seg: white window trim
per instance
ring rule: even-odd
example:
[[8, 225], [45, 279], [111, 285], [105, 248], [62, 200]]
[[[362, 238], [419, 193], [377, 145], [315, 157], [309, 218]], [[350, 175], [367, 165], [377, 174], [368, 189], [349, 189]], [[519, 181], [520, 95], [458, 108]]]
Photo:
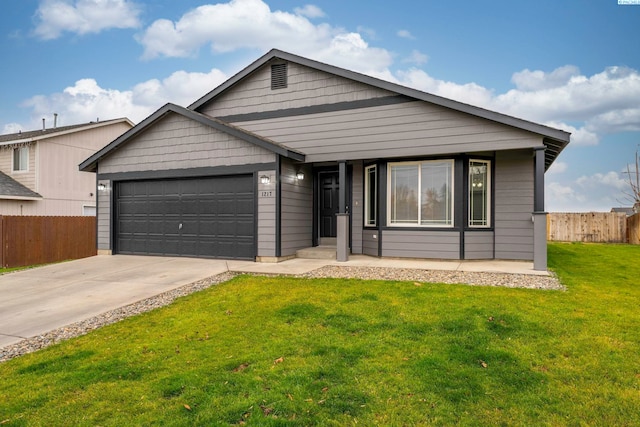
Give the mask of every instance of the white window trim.
[[373, 227], [377, 226], [377, 217], [374, 211], [374, 222], [369, 224], [369, 206], [370, 204], [368, 199], [370, 182], [369, 179], [369, 171], [373, 169], [376, 175], [376, 182], [374, 182], [375, 189], [374, 196], [374, 208], [377, 208], [378, 204], [377, 174], [378, 172], [377, 165], [371, 165], [366, 167], [365, 166], [364, 182], [365, 180], [364, 191], [365, 191], [364, 196], [364, 217], [365, 227]]
[[[23, 146], [14, 147], [12, 151], [11, 149], [12, 169], [11, 168], [12, 172], [16, 174], [29, 172], [30, 154], [29, 146], [27, 145], [21, 145]], [[24, 169], [16, 169], [15, 166], [15, 150], [23, 150], [21, 149], [26, 149], [27, 153], [26, 158], [26, 168]]]
[[[455, 224], [455, 219], [454, 215], [455, 209], [455, 163], [453, 159], [439, 159], [435, 160], [416, 161], [404, 162], [395, 162], [387, 164], [387, 194], [386, 198], [387, 210], [387, 227], [408, 228], [454, 228]], [[418, 216], [417, 223], [391, 223], [391, 203], [392, 193], [391, 182], [392, 166], [401, 165], [414, 165], [418, 166], [418, 182], [420, 186], [422, 171], [420, 165], [427, 163], [435, 163], [449, 162], [451, 165], [451, 206], [450, 214], [451, 224], [420, 224], [421, 220], [421, 204], [422, 192], [420, 187], [418, 192]]]
[[[491, 160], [479, 159], [469, 159], [467, 179], [469, 188], [467, 193], [468, 203], [467, 201], [468, 207], [467, 223], [468, 228], [486, 229], [491, 228], [492, 220], [492, 193], [491, 164]], [[472, 187], [471, 178], [471, 162], [486, 164], [487, 170], [487, 203], [487, 225], [471, 225], [472, 218], [471, 211], [471, 185]]]

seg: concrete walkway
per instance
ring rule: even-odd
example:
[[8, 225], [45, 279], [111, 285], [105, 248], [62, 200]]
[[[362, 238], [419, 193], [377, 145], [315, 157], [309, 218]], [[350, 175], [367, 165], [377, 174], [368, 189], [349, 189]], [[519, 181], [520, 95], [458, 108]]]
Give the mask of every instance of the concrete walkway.
[[279, 263], [257, 263], [246, 261], [234, 261], [181, 258], [117, 255], [113, 256], [98, 256], [0, 275], [0, 348], [103, 313], [226, 271], [271, 274], [303, 274], [326, 265], [355, 266], [461, 271], [473, 271], [544, 275], [548, 273], [534, 271], [532, 263], [501, 261], [447, 261], [384, 259], [359, 255], [351, 256], [348, 262], [325, 260], [295, 259]]
[[242, 261], [227, 261], [230, 271], [241, 272], [271, 274], [303, 274], [327, 265], [365, 267], [402, 268], [428, 270], [504, 273], [548, 276], [549, 272], [533, 270], [533, 262], [489, 260], [478, 261], [406, 259], [380, 258], [363, 255], [350, 255], [348, 262], [339, 262], [332, 260], [301, 259], [297, 258], [278, 263], [258, 263]]

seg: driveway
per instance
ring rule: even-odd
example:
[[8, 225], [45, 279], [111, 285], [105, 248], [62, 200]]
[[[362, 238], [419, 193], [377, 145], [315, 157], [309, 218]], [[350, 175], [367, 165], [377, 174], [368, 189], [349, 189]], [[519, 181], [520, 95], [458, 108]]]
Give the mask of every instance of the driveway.
[[111, 256], [98, 256], [0, 275], [0, 348], [63, 326], [68, 325], [214, 275], [227, 271], [227, 261], [199, 259], [115, 255]]

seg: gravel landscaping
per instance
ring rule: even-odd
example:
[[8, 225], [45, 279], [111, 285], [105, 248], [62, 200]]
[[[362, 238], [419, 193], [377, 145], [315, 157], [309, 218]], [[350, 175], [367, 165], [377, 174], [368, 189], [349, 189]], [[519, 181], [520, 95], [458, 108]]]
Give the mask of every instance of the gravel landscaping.
[[[326, 266], [298, 276], [308, 278], [353, 278], [369, 280], [390, 280], [470, 285], [553, 290], [566, 290], [555, 276], [538, 276], [514, 274], [427, 270], [369, 267], [356, 267]], [[30, 353], [67, 339], [79, 336], [106, 325], [114, 323], [128, 317], [150, 311], [169, 304], [178, 298], [226, 281], [234, 277], [234, 273], [228, 272], [213, 276], [137, 302], [67, 326], [50, 331], [45, 334], [29, 338], [12, 345], [0, 349], [0, 363], [25, 354]]]

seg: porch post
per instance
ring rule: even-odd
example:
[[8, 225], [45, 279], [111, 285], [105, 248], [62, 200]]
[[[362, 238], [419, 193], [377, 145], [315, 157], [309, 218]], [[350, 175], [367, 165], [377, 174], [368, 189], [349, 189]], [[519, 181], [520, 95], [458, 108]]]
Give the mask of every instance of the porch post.
[[339, 202], [338, 206], [336, 238], [337, 244], [337, 261], [342, 262], [348, 261], [349, 249], [348, 245], [349, 239], [349, 215], [346, 211], [346, 196], [347, 192], [346, 165], [346, 161], [339, 161]]
[[535, 157], [534, 162], [535, 171], [534, 180], [534, 211], [532, 214], [534, 237], [534, 270], [547, 271], [547, 213], [545, 212], [544, 197], [544, 183], [545, 161], [545, 146], [534, 148]]

